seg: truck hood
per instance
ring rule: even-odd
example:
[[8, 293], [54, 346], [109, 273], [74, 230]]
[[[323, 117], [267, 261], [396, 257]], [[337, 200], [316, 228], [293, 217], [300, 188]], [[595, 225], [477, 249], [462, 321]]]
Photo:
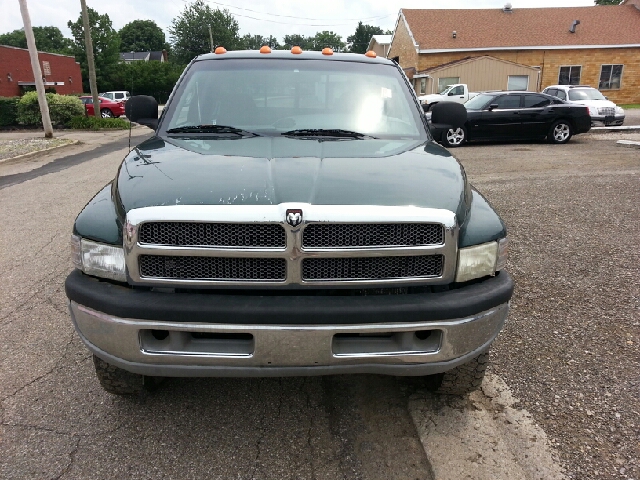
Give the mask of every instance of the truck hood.
[[426, 95], [418, 96], [418, 100], [422, 103], [431, 103], [435, 101], [439, 101], [443, 99], [444, 97], [443, 95], [437, 94], [430, 94]]
[[399, 140], [310, 139], [265, 136], [239, 139], [220, 139], [210, 138], [184, 139], [152, 137], [130, 152], [122, 163], [117, 176], [116, 199], [121, 216], [136, 208], [165, 205], [262, 205], [296, 202], [326, 205], [377, 205], [400, 206], [407, 205], [446, 209], [456, 213], [459, 223], [464, 222], [470, 193], [462, 165], [443, 148], [431, 141]]

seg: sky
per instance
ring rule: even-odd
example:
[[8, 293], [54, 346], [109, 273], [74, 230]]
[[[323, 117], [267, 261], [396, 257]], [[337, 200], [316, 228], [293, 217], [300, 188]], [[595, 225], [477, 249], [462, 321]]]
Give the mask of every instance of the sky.
[[[339, 34], [346, 41], [346, 37], [353, 34], [360, 20], [365, 24], [380, 26], [384, 30], [393, 30], [400, 8], [501, 8], [508, 0], [325, 0], [311, 2], [307, 0], [222, 0], [218, 1], [206, 0], [212, 8], [226, 9], [237, 19], [241, 35], [249, 34], [267, 36], [272, 35], [280, 40], [288, 34], [314, 35], [317, 31], [329, 30]], [[163, 29], [169, 42], [168, 28], [173, 20], [185, 7], [187, 0], [112, 0], [106, 1], [87, 0], [87, 5], [102, 14], [108, 14], [117, 31], [129, 22], [138, 19], [153, 20]], [[27, 0], [32, 26], [57, 26], [65, 36], [72, 37], [67, 25], [68, 20], [76, 21], [80, 14], [80, 0]], [[3, 13], [0, 17], [0, 35], [23, 27], [18, 0], [1, 0]], [[591, 6], [594, 2], [590, 0], [510, 0], [513, 8]]]

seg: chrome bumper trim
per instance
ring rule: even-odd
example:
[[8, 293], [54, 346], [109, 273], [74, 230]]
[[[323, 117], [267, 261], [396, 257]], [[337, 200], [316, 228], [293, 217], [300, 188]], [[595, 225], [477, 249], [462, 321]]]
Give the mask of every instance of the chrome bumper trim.
[[[85, 307], [70, 301], [71, 317], [83, 341], [92, 352], [120, 365], [139, 365], [143, 373], [160, 375], [169, 370], [178, 376], [217, 376], [216, 371], [230, 368], [238, 375], [258, 369], [324, 367], [360, 371], [357, 367], [367, 365], [370, 372], [379, 366], [382, 374], [386, 368], [426, 364], [440, 364], [453, 361], [485, 348], [496, 338], [506, 320], [509, 307], [508, 303], [467, 318], [428, 322], [336, 325], [239, 325], [196, 323], [177, 323], [118, 318]], [[166, 342], [152, 340], [150, 330], [161, 330], [171, 334]], [[212, 336], [220, 335], [217, 341], [193, 340], [191, 332]], [[414, 332], [433, 332], [422, 341]], [[229, 334], [240, 336], [242, 340], [233, 339]]]

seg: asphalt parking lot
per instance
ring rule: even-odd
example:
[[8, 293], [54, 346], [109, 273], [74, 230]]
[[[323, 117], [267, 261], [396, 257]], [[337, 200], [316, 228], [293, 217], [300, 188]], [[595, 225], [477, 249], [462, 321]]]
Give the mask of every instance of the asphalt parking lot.
[[[153, 395], [129, 400], [104, 393], [93, 375], [91, 358], [73, 330], [67, 313], [63, 282], [70, 269], [68, 241], [73, 219], [90, 197], [112, 178], [126, 149], [126, 136], [90, 154], [77, 146], [55, 156], [30, 160], [28, 164], [0, 165], [0, 268], [2, 272], [0, 312], [0, 478], [192, 478], [283, 479], [287, 478], [404, 479], [457, 478], [438, 469], [434, 439], [450, 450], [451, 462], [468, 466], [469, 478], [561, 478], [525, 470], [521, 477], [492, 475], [490, 460], [472, 452], [473, 446], [450, 433], [438, 438], [428, 431], [437, 421], [458, 427], [469, 420], [456, 420], [459, 415], [483, 410], [504, 424], [517, 421], [488, 406], [489, 391], [464, 400], [429, 397], [413, 380], [373, 376], [275, 379], [172, 379]], [[552, 454], [570, 479], [640, 479], [640, 219], [640, 150], [615, 145], [618, 138], [640, 139], [640, 133], [595, 133], [577, 136], [568, 145], [534, 143], [470, 145], [454, 150], [473, 184], [487, 197], [508, 224], [510, 241], [509, 270], [517, 282], [510, 319], [493, 348], [491, 373], [515, 396], [513, 407], [544, 430]], [[488, 450], [501, 453], [497, 440]], [[471, 434], [484, 428], [478, 424], [470, 426]], [[514, 449], [512, 456], [527, 453]]]
[[550, 438], [569, 477], [582, 479], [621, 478], [639, 479], [640, 474], [640, 220], [638, 215], [640, 200], [640, 150], [616, 146], [615, 140], [622, 137], [640, 140], [640, 134], [599, 133], [576, 136], [569, 144], [557, 146], [540, 143], [481, 145], [460, 148], [454, 152], [463, 164], [471, 181], [487, 197], [502, 216], [509, 228], [510, 254], [508, 269], [515, 279], [517, 287], [508, 324], [492, 350], [493, 371], [501, 376]]

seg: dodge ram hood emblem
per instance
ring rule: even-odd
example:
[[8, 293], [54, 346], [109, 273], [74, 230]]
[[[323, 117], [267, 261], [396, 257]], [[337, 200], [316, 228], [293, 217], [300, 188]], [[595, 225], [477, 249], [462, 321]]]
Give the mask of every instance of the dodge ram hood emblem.
[[301, 209], [286, 209], [286, 221], [290, 226], [295, 227], [299, 226], [302, 222], [302, 215], [303, 213]]

